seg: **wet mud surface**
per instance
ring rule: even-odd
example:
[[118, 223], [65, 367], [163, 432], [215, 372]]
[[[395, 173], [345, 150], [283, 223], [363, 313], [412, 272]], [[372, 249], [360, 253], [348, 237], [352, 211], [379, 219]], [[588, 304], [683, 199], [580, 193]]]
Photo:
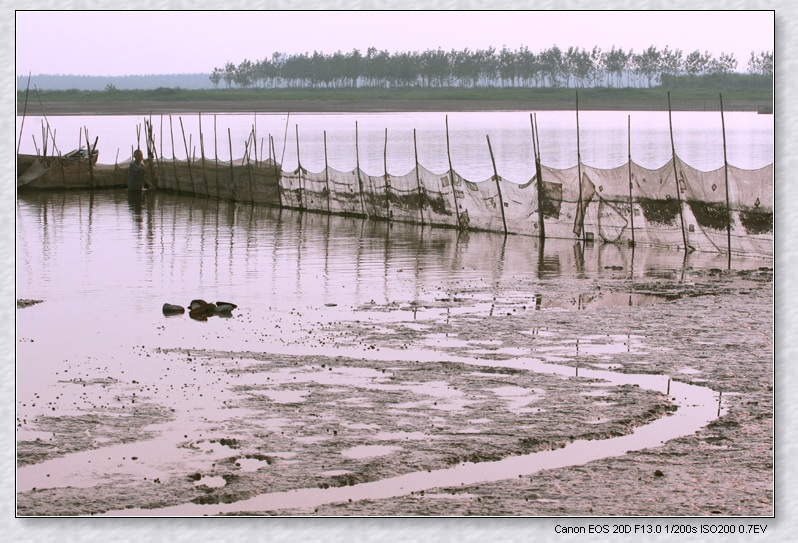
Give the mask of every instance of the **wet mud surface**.
[[[627, 278], [622, 271], [593, 279], [550, 282], [518, 278], [512, 286], [464, 281], [443, 291], [434, 288], [408, 299], [349, 307], [324, 306], [277, 312], [240, 303], [235, 315], [211, 329], [197, 346], [141, 345], [102, 361], [93, 356], [70, 358], [35, 397], [19, 400], [17, 407], [17, 512], [18, 516], [118, 514], [162, 515], [161, 508], [184, 505], [234, 504], [259, 495], [301, 489], [327, 490], [370, 483], [410, 473], [430, 473], [428, 488], [385, 499], [355, 499], [304, 507], [228, 510], [226, 514], [351, 516], [476, 515], [502, 516], [597, 515], [650, 516], [773, 515], [774, 470], [773, 275], [769, 267], [747, 271], [691, 270], [675, 277]], [[541, 451], [555, 451], [579, 440], [601, 443], [671, 415], [679, 409], [668, 380], [708, 387], [719, 394], [719, 417], [693, 433], [644, 449], [576, 465], [472, 484], [436, 486], [434, 472], [469, 463], [488, 463]], [[662, 375], [661, 392], [631, 384], [615, 385], [589, 375], [591, 369], [629, 375]], [[531, 361], [572, 368], [574, 373], [541, 373]], [[225, 346], [223, 325], [237, 331], [236, 346]], [[160, 329], [166, 338], [176, 320], [165, 318]], [[21, 354], [32, 344], [25, 334], [17, 338]]]

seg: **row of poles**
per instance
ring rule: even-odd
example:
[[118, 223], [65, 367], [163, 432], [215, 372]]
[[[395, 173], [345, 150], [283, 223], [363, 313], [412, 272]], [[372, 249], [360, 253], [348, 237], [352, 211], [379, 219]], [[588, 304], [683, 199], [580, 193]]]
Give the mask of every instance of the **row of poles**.
[[[536, 116], [530, 114], [537, 186], [538, 208], [538, 234], [541, 241], [545, 240], [545, 225], [543, 207], [545, 197], [540, 156], [540, 144]], [[685, 227], [673, 132], [671, 100], [668, 92], [668, 103], [669, 125], [677, 200], [679, 205], [680, 224], [685, 254], [693, 250], [688, 241]], [[727, 243], [728, 265], [731, 266], [731, 213], [724, 113], [721, 93], [720, 108], [722, 125], [727, 218]], [[580, 222], [574, 233], [584, 241], [585, 235], [583, 225], [584, 217], [582, 185], [578, 90], [576, 96], [577, 168], [578, 178]], [[147, 150], [147, 162], [152, 180], [156, 178], [153, 161], [160, 162], [154, 140], [152, 122], [145, 119], [145, 142]], [[448, 119], [447, 115], [446, 125], [447, 155], [457, 223], [459, 229], [465, 226], [461, 215], [451, 158]], [[501, 187], [489, 136], [486, 135], [502, 217], [503, 230], [506, 237], [508, 231]], [[91, 145], [88, 130], [85, 126], [80, 135], [78, 152], [81, 148], [84, 134], [87, 146], [90, 184], [94, 184], [93, 157], [99, 137]], [[258, 166], [257, 134], [257, 115], [245, 146], [244, 158], [249, 161], [249, 152], [254, 149], [255, 165]], [[53, 149], [61, 156], [55, 144], [55, 132], [50, 130], [49, 122], [43, 123], [42, 132], [42, 156], [46, 156], [48, 141], [52, 141]], [[188, 148], [194, 149], [190, 141], [186, 139], [182, 119], [179, 118], [192, 190], [196, 192]], [[356, 122], [356, 155], [358, 180], [362, 213], [366, 215], [363, 192], [363, 181], [360, 174], [358, 131]], [[631, 115], [628, 122], [629, 205], [633, 211], [631, 159]], [[387, 131], [386, 127], [384, 152], [387, 217], [391, 218], [389, 193], [390, 183], [387, 168]], [[201, 113], [199, 117], [200, 139], [200, 150], [206, 194], [210, 194], [205, 171], [205, 157]], [[216, 131], [216, 118], [214, 114], [214, 146], [217, 198], [219, 194], [218, 173], [218, 153]], [[274, 151], [274, 139], [269, 135], [269, 153], [274, 164], [275, 174], [280, 190], [278, 165]], [[418, 173], [418, 155], [415, 128], [414, 130], [414, 147], [419, 194], [423, 201], [424, 193]], [[328, 209], [330, 196], [327, 157], [326, 130], [324, 134], [325, 178], [327, 187]], [[296, 137], [298, 172], [301, 192], [301, 177], [303, 169], [301, 165], [299, 143], [299, 129], [297, 124]], [[18, 155], [27, 108], [30, 75], [29, 76], [17, 151]], [[178, 180], [171, 114], [169, 118], [175, 179]], [[228, 137], [230, 152], [231, 181], [234, 181], [231, 132], [228, 127]], [[635, 245], [634, 226], [634, 214], [631, 210], [631, 246]], [[136, 127], [139, 146], [141, 138], [140, 127]], [[420, 205], [421, 220], [424, 225], [423, 205]], [[286, 119], [286, 136], [290, 115], [290, 111]], [[46, 115], [42, 104], [42, 113], [46, 122]], [[161, 131], [161, 158], [163, 140]], [[34, 146], [38, 149], [34, 136]], [[261, 141], [261, 160], [263, 154]], [[253, 193], [250, 185], [251, 198]]]
[[[545, 238], [545, 225], [543, 205], [546, 197], [541, 164], [541, 149], [536, 114], [530, 114], [538, 201], [538, 237], [542, 242]], [[679, 205], [680, 226], [685, 254], [695, 249], [689, 244], [682, 205], [682, 189], [678, 173], [674, 140], [670, 91], [668, 93], [669, 126], [677, 200]], [[577, 172], [580, 217], [574, 233], [585, 242], [582, 183], [582, 170], [579, 113], [579, 99], [577, 90], [576, 97]], [[728, 263], [731, 267], [731, 213], [724, 113], [722, 95], [720, 95], [720, 108], [722, 125], [727, 219], [727, 245]], [[460, 212], [460, 203], [455, 185], [455, 176], [452, 164], [448, 117], [446, 117], [447, 158], [449, 165], [449, 179], [452, 189], [457, 228], [465, 228], [467, 222]], [[628, 119], [628, 163], [631, 237], [630, 246], [635, 246], [635, 234], [633, 204], [633, 180], [631, 166], [631, 115]], [[504, 201], [490, 138], [486, 135], [501, 213], [504, 235], [509, 234], [504, 207]], [[361, 173], [359, 155], [359, 133], [357, 121], [355, 127], [356, 169], [362, 215], [368, 216], [365, 203], [364, 182]], [[254, 152], [256, 168], [258, 164], [257, 134], [257, 115], [246, 143], [243, 161], [250, 162], [250, 152]], [[297, 124], [296, 129], [297, 172], [299, 185], [299, 208], [306, 209], [301, 195], [304, 191], [302, 176], [305, 171], [301, 162], [299, 128]], [[192, 188], [196, 192], [191, 165], [194, 148], [191, 143], [191, 135], [187, 140], [181, 117], [180, 124]], [[386, 196], [386, 217], [391, 218], [390, 201], [390, 178], [387, 172], [387, 145], [388, 131], [386, 127], [384, 153], [384, 173]], [[269, 159], [273, 160], [280, 198], [280, 205], [284, 204], [282, 196], [273, 137], [269, 134]], [[418, 172], [417, 132], [413, 130], [417, 185], [422, 204], [425, 194]], [[152, 122], [146, 122], [148, 155], [157, 157], [152, 132]], [[325, 182], [329, 209], [330, 196], [326, 131], [324, 131]], [[200, 113], [200, 154], [204, 173], [205, 165], [204, 140]], [[218, 194], [218, 150], [216, 146], [216, 116], [214, 116], [214, 145]], [[171, 115], [169, 119], [173, 153], [173, 162], [177, 179], [174, 138]], [[228, 127], [228, 141], [230, 148], [231, 181], [233, 179], [232, 138]], [[421, 223], [425, 223], [423, 203], [420, 207]], [[290, 115], [289, 111], [286, 121], [284, 140], [287, 133]], [[206, 185], [206, 193], [208, 193], [207, 176], [203, 175]], [[282, 154], [284, 158], [286, 148], [284, 143]], [[261, 161], [263, 156], [261, 141]]]

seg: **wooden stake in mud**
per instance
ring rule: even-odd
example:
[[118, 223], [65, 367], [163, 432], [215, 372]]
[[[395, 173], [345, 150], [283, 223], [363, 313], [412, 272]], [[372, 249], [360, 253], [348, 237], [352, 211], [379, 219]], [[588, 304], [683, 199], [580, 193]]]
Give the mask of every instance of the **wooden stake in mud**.
[[160, 129], [159, 154], [160, 158], [159, 160], [159, 164], [162, 162], [163, 158], [163, 115], [161, 115], [160, 118]]
[[204, 146], [204, 139], [203, 135], [202, 126], [201, 111], [198, 114], [199, 135], [200, 141], [200, 151], [202, 171], [204, 182], [205, 188], [205, 192], [206, 196], [210, 196], [206, 168]]
[[147, 164], [150, 182], [153, 188], [157, 186], [155, 182], [156, 180], [156, 171], [154, 165], [154, 161], [157, 161], [158, 155], [155, 149], [155, 143], [153, 137], [153, 126], [150, 118], [149, 120], [145, 118], [144, 122], [145, 130], [145, 139], [148, 153], [147, 156]]
[[679, 212], [682, 236], [684, 245], [685, 255], [689, 252], [691, 248], [687, 240], [687, 236], [684, 223], [684, 217], [682, 207], [681, 190], [681, 186], [678, 173], [672, 125], [670, 93], [668, 90], [668, 107], [669, 119], [670, 135], [672, 150], [672, 160], [676, 186], [676, 194], [679, 207]]
[[582, 180], [581, 165], [580, 131], [579, 120], [579, 113], [578, 90], [576, 93], [576, 124], [577, 146], [577, 159], [578, 175], [577, 179], [579, 198], [578, 203], [580, 210], [580, 216], [581, 220], [580, 229], [580, 235], [583, 240], [587, 237], [584, 229], [585, 209], [583, 202]]
[[175, 187], [178, 193], [182, 192], [181, 191], [180, 182], [176, 165], [176, 154], [174, 140], [172, 118], [169, 114], [170, 134], [171, 143], [172, 151], [172, 159], [175, 178]]
[[543, 208], [545, 201], [545, 189], [543, 184], [541, 163], [540, 156], [540, 145], [536, 119], [530, 112], [530, 117], [532, 133], [534, 158], [535, 160], [535, 173], [537, 181], [538, 215], [538, 234], [541, 245], [545, 240], [545, 229], [544, 212]]
[[455, 209], [455, 216], [456, 226], [460, 229], [464, 228], [460, 221], [459, 205], [458, 203], [457, 194], [454, 182], [454, 171], [452, 165], [449, 134], [448, 114], [445, 119], [446, 123], [446, 131], [447, 153], [449, 168], [449, 172], [450, 182], [454, 199]]
[[425, 194], [422, 185], [419, 172], [416, 129], [413, 130], [414, 142], [415, 170], [417, 183], [419, 194], [419, 208], [421, 223], [422, 227], [425, 224], [424, 219], [424, 214], [423, 212], [425, 200]]
[[282, 188], [280, 177], [280, 173], [278, 164], [276, 158], [276, 152], [274, 144], [274, 139], [270, 133], [269, 137], [270, 143], [270, 153], [274, 158], [274, 167], [275, 177], [277, 185], [278, 199], [279, 207], [282, 209], [284, 205], [283, 201]]
[[298, 167], [297, 165], [298, 183], [298, 192], [299, 208], [300, 210], [304, 209], [304, 202], [305, 196], [303, 188], [302, 177], [303, 169], [301, 164], [300, 153], [300, 145], [299, 140], [298, 123], [295, 127], [297, 155]]
[[390, 204], [390, 179], [389, 175], [387, 171], [387, 148], [388, 130], [386, 126], [385, 130], [384, 147], [384, 178], [386, 201], [386, 219], [390, 220], [392, 218], [392, 214]]
[[490, 155], [494, 173], [494, 178], [496, 185], [503, 224], [503, 226], [505, 237], [508, 233], [503, 198], [501, 191], [501, 189], [495, 161], [488, 134], [486, 137]]
[[230, 164], [231, 186], [231, 199], [235, 200], [235, 195], [236, 191], [235, 188], [234, 165], [232, 147], [231, 129], [228, 126], [228, 138], [230, 157]]
[[[252, 169], [251, 164], [249, 158], [249, 154], [248, 147], [256, 147], [254, 128], [250, 135], [252, 141], [251, 145], [245, 143], [245, 150], [247, 157], [247, 163], [246, 170], [248, 175], [250, 194], [250, 203], [254, 205], [254, 186], [252, 176]], [[255, 160], [257, 165], [257, 150], [255, 149], [254, 151], [256, 159]]]
[[214, 116], [214, 148], [215, 166], [214, 170], [215, 174], [216, 196], [218, 200], [220, 193], [219, 176], [218, 153], [217, 128], [217, 119], [215, 114]]
[[179, 119], [185, 149], [189, 175], [193, 195], [196, 194], [196, 190], [193, 177], [191, 166], [191, 158], [189, 155], [189, 150], [185, 135], [181, 116]]
[[[89, 184], [91, 188], [94, 188], [93, 161], [92, 158], [93, 151], [93, 147], [89, 143], [89, 133], [87, 127], [84, 126], [86, 142], [87, 142], [88, 169], [89, 171]], [[96, 140], [95, 143], [96, 146]]]
[[722, 94], [720, 94], [720, 108], [722, 125], [723, 137], [724, 165], [726, 200], [727, 224], [727, 248], [728, 256], [727, 265], [728, 269], [731, 269], [731, 213], [729, 189], [729, 177], [727, 155], [727, 151], [725, 125], [724, 112], [723, 107]]
[[328, 155], [327, 144], [326, 129], [323, 133], [324, 152], [325, 166], [325, 184], [327, 195], [327, 211], [330, 212], [331, 210], [331, 194], [329, 184], [329, 174]]
[[358, 125], [357, 120], [355, 124], [356, 134], [355, 132], [356, 140], [356, 165], [358, 182], [360, 194], [361, 208], [362, 214], [368, 217], [365, 208], [363, 189], [363, 184], [361, 176], [361, 172], [359, 160], [359, 144]]
[[629, 198], [630, 214], [631, 234], [632, 238], [631, 242], [633, 254], [634, 252], [635, 239], [634, 222], [634, 206], [632, 190], [633, 190], [633, 181], [631, 165], [632, 164], [631, 151], [631, 125], [630, 114], [628, 117], [628, 127], [627, 131], [628, 135], [628, 166], [629, 188]]

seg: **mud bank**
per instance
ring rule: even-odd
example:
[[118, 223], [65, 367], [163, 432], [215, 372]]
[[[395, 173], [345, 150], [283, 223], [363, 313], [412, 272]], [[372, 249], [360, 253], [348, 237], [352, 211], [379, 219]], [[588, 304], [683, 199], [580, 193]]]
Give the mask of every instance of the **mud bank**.
[[[164, 320], [162, 344], [133, 346], [123, 357], [70, 357], [34, 398], [17, 405], [17, 515], [89, 515], [111, 511], [150, 515], [181, 504], [231, 504], [225, 514], [292, 515], [512, 515], [765, 516], [773, 514], [773, 271], [764, 268], [752, 271], [688, 270], [680, 276], [630, 280], [622, 274], [590, 280], [534, 281], [520, 277], [511, 289], [469, 280], [450, 290], [385, 304], [344, 307], [299, 308], [277, 314], [266, 308], [239, 306], [239, 315], [225, 323], [247, 333], [241, 344], [224, 348], [175, 346], [168, 331], [176, 321]], [[304, 507], [236, 510], [235, 504], [260, 495], [304, 489], [351, 487], [413, 473], [428, 474], [470, 463], [486, 464], [540, 451], [556, 451], [578, 441], [602, 442], [679, 413], [668, 379], [720, 392], [718, 418], [693, 433], [643, 450], [550, 470], [481, 483], [434, 486], [385, 499], [361, 499]], [[596, 371], [662, 380], [661, 391], [589, 377]], [[530, 370], [538, 363], [572, 367], [573, 375]], [[220, 330], [208, 328], [208, 344], [223, 344]], [[20, 352], [29, 347], [30, 333], [17, 339]], [[543, 287], [550, 305], [535, 304]], [[37, 311], [46, 302], [22, 311]]]

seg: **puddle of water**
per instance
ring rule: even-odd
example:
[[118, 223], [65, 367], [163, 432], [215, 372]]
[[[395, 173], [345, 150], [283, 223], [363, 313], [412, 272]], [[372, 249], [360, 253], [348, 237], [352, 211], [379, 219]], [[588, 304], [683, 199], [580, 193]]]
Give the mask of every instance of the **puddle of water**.
[[[669, 440], [693, 433], [718, 416], [717, 394], [708, 388], [669, 380], [668, 376], [644, 374], [621, 374], [595, 369], [582, 369], [581, 377], [602, 380], [601, 388], [629, 384], [664, 393], [670, 385], [669, 397], [677, 404], [677, 411], [634, 430], [631, 434], [606, 440], [574, 441], [560, 449], [507, 458], [494, 462], [464, 463], [455, 467], [427, 472], [417, 472], [348, 487], [334, 487], [326, 489], [310, 488], [261, 495], [235, 503], [206, 505], [186, 504], [154, 510], [131, 509], [107, 512], [104, 516], [143, 515], [190, 516], [213, 515], [234, 512], [251, 512], [298, 508], [312, 508], [325, 504], [348, 501], [385, 499], [442, 487], [466, 485], [515, 478], [536, 473], [542, 470], [584, 464], [593, 460], [625, 454], [630, 451], [656, 447]], [[547, 374], [571, 376], [574, 368], [545, 363], [539, 360], [519, 358], [514, 360], [492, 361], [453, 356], [446, 359], [484, 367], [500, 367], [520, 369]], [[364, 458], [393, 453], [398, 447], [367, 445], [349, 449], [341, 453], [350, 458]], [[408, 355], [400, 351], [393, 351], [394, 356]]]

